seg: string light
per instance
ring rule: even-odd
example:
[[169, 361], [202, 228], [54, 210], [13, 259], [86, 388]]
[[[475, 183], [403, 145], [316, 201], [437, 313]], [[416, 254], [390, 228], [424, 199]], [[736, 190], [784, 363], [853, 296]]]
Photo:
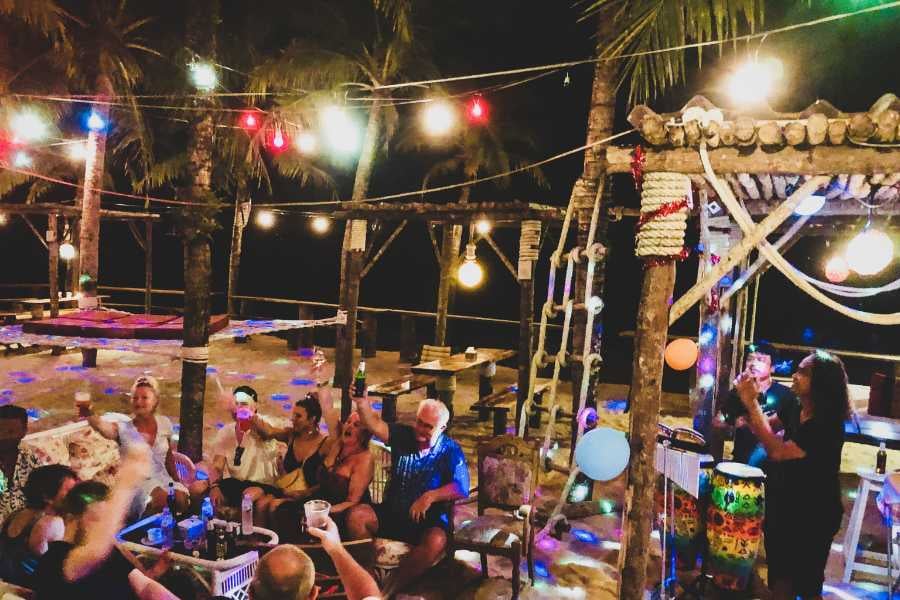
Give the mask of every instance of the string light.
[[874, 275], [880, 272], [894, 259], [894, 248], [893, 241], [883, 231], [872, 228], [867, 225], [862, 232], [853, 238], [847, 247], [845, 256], [849, 268], [861, 275], [866, 276]]
[[486, 219], [481, 219], [476, 222], [475, 227], [477, 232], [481, 235], [486, 235], [490, 233], [492, 229], [492, 225], [490, 221]]
[[356, 152], [360, 146], [361, 136], [358, 127], [345, 111], [336, 106], [329, 106], [322, 111], [320, 117], [322, 126], [327, 143], [335, 151], [342, 154], [348, 154]]
[[424, 108], [423, 115], [423, 124], [425, 132], [430, 135], [436, 137], [443, 136], [449, 133], [454, 127], [456, 120], [453, 108], [446, 101], [432, 101]]
[[850, 268], [845, 257], [838, 254], [830, 258], [825, 265], [825, 275], [828, 280], [833, 283], [840, 283], [846, 280], [849, 275]]
[[324, 234], [328, 232], [331, 227], [331, 220], [327, 217], [319, 215], [314, 217], [311, 221], [311, 227], [313, 231], [319, 234]]
[[13, 165], [18, 168], [26, 168], [32, 166], [33, 162], [31, 156], [27, 153], [23, 151], [18, 151], [14, 156]]
[[474, 243], [468, 243], [466, 247], [465, 258], [463, 264], [459, 267], [457, 277], [462, 286], [470, 289], [478, 286], [483, 281], [483, 270], [480, 264], [477, 262]]
[[275, 223], [275, 216], [273, 212], [266, 210], [257, 212], [255, 219], [256, 224], [260, 227], [264, 229], [269, 229], [273, 227]]
[[62, 260], [69, 261], [75, 258], [76, 254], [76, 250], [74, 246], [69, 242], [65, 242], [59, 245], [59, 256]]
[[47, 137], [49, 133], [49, 127], [46, 121], [39, 113], [32, 109], [25, 109], [11, 116], [10, 123], [10, 128], [14, 136], [14, 142], [33, 142], [41, 140]]
[[477, 95], [472, 98], [468, 104], [466, 113], [469, 121], [472, 124], [479, 125], [487, 122], [489, 109], [488, 105], [480, 95]]
[[308, 155], [312, 154], [316, 151], [317, 145], [317, 140], [315, 135], [308, 131], [302, 131], [297, 137], [295, 143], [297, 149], [301, 154]]
[[68, 157], [72, 160], [78, 162], [86, 160], [88, 153], [88, 147], [86, 142], [82, 141], [68, 143], [66, 150]]
[[246, 131], [253, 132], [259, 129], [262, 119], [258, 112], [260, 111], [249, 110], [242, 113], [239, 119], [239, 126]]
[[270, 150], [276, 153], [279, 153], [283, 151], [288, 147], [286, 136], [280, 127], [276, 127], [271, 133], [271, 136], [269, 140], [269, 146]]
[[87, 116], [85, 123], [88, 130], [95, 132], [101, 131], [105, 129], [107, 125], [106, 121], [96, 112], [92, 110]]
[[215, 69], [212, 64], [204, 62], [192, 62], [188, 65], [193, 85], [200, 91], [211, 91], [216, 88], [218, 81], [218, 77]]
[[783, 70], [781, 62], [775, 58], [762, 59], [755, 58], [738, 67], [732, 74], [727, 83], [727, 87], [733, 101], [739, 104], [757, 104], [767, 99], [774, 89], [775, 83], [781, 77]]

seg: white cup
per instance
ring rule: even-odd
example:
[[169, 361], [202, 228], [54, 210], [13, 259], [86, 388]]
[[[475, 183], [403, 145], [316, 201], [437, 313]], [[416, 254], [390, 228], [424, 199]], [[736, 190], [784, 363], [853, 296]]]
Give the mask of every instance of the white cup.
[[325, 526], [325, 520], [329, 514], [331, 506], [329, 502], [322, 500], [311, 500], [304, 503], [304, 509], [307, 523], [307, 527], [321, 528]]

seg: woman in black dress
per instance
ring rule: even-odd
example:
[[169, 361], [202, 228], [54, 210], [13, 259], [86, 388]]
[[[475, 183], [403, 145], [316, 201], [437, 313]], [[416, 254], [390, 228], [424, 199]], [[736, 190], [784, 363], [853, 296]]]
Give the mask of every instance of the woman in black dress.
[[769, 583], [774, 599], [821, 598], [825, 567], [833, 538], [840, 526], [843, 511], [839, 478], [845, 421], [850, 415], [846, 372], [839, 357], [818, 350], [803, 359], [794, 375], [792, 388], [800, 401], [800, 409], [793, 427], [786, 427], [784, 439], [773, 433], [759, 406], [755, 378], [743, 372], [734, 383], [738, 393], [749, 414], [749, 427], [765, 447], [772, 465], [767, 477], [765, 537]]

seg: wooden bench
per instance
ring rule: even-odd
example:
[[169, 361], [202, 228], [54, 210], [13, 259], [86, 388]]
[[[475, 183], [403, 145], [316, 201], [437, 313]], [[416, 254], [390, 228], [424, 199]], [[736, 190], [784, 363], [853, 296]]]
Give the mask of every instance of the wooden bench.
[[[513, 385], [503, 390], [493, 393], [478, 400], [471, 406], [471, 410], [478, 411], [480, 421], [487, 421], [491, 413], [493, 413], [493, 425], [492, 432], [494, 436], [506, 435], [509, 412], [517, 407], [517, 386]], [[536, 383], [531, 415], [529, 422], [529, 427], [540, 427], [541, 398], [549, 387], [551, 379], [538, 379]]]
[[386, 422], [391, 423], [396, 422], [396, 406], [398, 397], [433, 384], [436, 378], [432, 376], [408, 374], [394, 380], [379, 384], [373, 384], [368, 387], [368, 395], [382, 397], [382, 419]]

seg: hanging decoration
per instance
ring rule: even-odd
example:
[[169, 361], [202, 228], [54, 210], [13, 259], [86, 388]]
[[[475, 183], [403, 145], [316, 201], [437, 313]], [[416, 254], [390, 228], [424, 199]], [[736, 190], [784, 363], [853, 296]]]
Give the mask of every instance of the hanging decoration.
[[664, 354], [666, 364], [675, 371], [683, 371], [692, 367], [698, 359], [699, 351], [697, 344], [693, 340], [685, 338], [682, 338], [671, 341], [667, 346]]
[[249, 133], [255, 132], [261, 127], [264, 116], [264, 112], [254, 109], [249, 109], [242, 113], [238, 121], [240, 127]]
[[270, 151], [277, 154], [286, 150], [288, 146], [288, 142], [286, 134], [279, 125], [268, 132], [267, 139], [267, 145]]
[[637, 145], [632, 154], [631, 169], [631, 173], [636, 190], [640, 192], [642, 188], [644, 168], [646, 161], [646, 154], [640, 145]]
[[828, 280], [833, 283], [840, 283], [844, 281], [848, 278], [850, 270], [849, 266], [845, 257], [838, 254], [829, 259], [825, 266], [825, 275]]
[[684, 174], [655, 172], [642, 175], [642, 167], [636, 170], [643, 180], [641, 187], [641, 215], [637, 224], [636, 245], [636, 255], [644, 260], [645, 265], [663, 264], [675, 260], [682, 260], [689, 256], [689, 249], [684, 246], [684, 236], [690, 204], [690, 179]]
[[889, 236], [882, 231], [874, 228], [867, 224], [863, 231], [853, 238], [846, 248], [846, 261], [850, 269], [863, 276], [870, 276], [879, 273], [893, 260], [895, 251], [893, 243]]
[[488, 120], [489, 106], [480, 94], [473, 97], [469, 102], [467, 106], [466, 113], [469, 122], [474, 125], [484, 125]]

